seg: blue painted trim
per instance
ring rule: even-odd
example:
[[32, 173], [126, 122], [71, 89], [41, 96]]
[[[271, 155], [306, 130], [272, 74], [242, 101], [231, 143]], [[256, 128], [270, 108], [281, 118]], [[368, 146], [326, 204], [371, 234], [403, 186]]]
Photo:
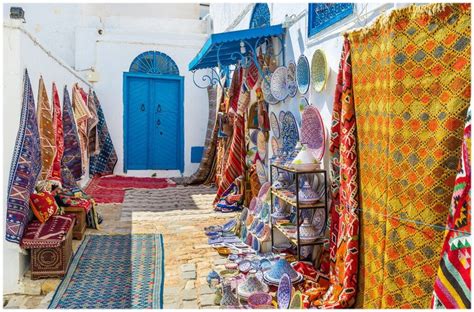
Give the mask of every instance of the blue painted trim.
[[139, 72], [153, 74], [160, 74], [179, 75], [179, 70], [177, 65], [171, 57], [164, 53], [157, 51], [146, 51], [137, 56], [132, 62], [129, 69], [129, 72]]
[[[178, 129], [180, 129], [178, 137], [178, 148], [179, 152], [178, 159], [178, 169], [182, 174], [184, 171], [184, 136], [185, 132], [184, 123], [184, 77], [177, 75], [168, 75], [150, 74], [135, 72], [123, 72], [123, 94], [124, 106], [123, 115], [123, 126], [124, 132], [123, 139], [124, 160], [123, 169], [126, 174], [127, 170], [127, 149], [128, 135], [127, 133], [128, 125], [126, 113], [128, 110], [128, 78], [133, 77], [149, 79], [157, 79], [174, 80], [179, 81], [180, 85], [179, 104], [178, 103], [179, 113], [179, 122]], [[147, 170], [154, 170], [152, 169], [144, 169]]]
[[[308, 3], [308, 38], [313, 36], [323, 30], [340, 21], [353, 13], [354, 5], [353, 3]], [[340, 11], [333, 12], [329, 12], [329, 9], [326, 9], [322, 6], [329, 6], [327, 5], [336, 7]], [[316, 11], [317, 7], [321, 7], [321, 14], [317, 14]]]
[[191, 163], [200, 163], [202, 159], [204, 150], [204, 146], [194, 146], [192, 147], [191, 148]]
[[[238, 60], [234, 57], [234, 53], [240, 50], [240, 41], [245, 40], [251, 45], [255, 45], [256, 42], [261, 39], [276, 36], [280, 36], [286, 32], [281, 23], [277, 25], [251, 29], [212, 34], [210, 36], [194, 59], [189, 64], [188, 68], [190, 71], [198, 69], [217, 67], [220, 61], [223, 66], [235, 64]], [[218, 60], [217, 53], [218, 49], [227, 51], [227, 53], [221, 52]]]

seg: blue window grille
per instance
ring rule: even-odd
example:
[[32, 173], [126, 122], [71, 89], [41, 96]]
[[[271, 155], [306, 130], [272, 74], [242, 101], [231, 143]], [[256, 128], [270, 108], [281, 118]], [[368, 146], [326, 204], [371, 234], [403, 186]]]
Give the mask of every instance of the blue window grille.
[[309, 3], [308, 12], [308, 37], [310, 37], [340, 21], [353, 13], [354, 8], [354, 4], [350, 3]]
[[252, 13], [249, 27], [250, 29], [255, 28], [270, 26], [270, 11], [268, 5], [265, 3], [256, 3], [255, 5]]
[[167, 55], [163, 53], [156, 51], [147, 51], [137, 56], [133, 61], [130, 66], [129, 72], [136, 72], [149, 74], [174, 75], [179, 75], [179, 71], [178, 67], [174, 61]]

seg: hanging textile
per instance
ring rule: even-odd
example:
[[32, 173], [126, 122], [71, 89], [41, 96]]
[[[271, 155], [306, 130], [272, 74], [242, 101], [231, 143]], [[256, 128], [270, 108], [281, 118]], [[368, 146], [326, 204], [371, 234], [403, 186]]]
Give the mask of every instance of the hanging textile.
[[80, 180], [83, 174], [82, 168], [81, 155], [81, 149], [79, 141], [79, 136], [77, 130], [76, 125], [67, 87], [66, 85], [64, 88], [63, 111], [63, 129], [64, 149], [62, 161], [62, 166], [66, 166], [76, 181]]
[[230, 101], [229, 102], [230, 108], [228, 111], [233, 110], [231, 111], [236, 112], [238, 108], [238, 103], [242, 85], [242, 79], [243, 73], [242, 75], [243, 70], [242, 67], [238, 66], [240, 67], [235, 68], [232, 79], [230, 88], [229, 89], [229, 97]]
[[42, 167], [39, 179], [40, 181], [44, 181], [50, 176], [56, 148], [55, 143], [55, 136], [52, 116], [52, 112], [44, 82], [42, 77], [40, 77], [39, 84], [37, 109], [38, 123], [40, 139], [41, 155], [41, 161]]
[[212, 167], [214, 162], [216, 152], [217, 134], [218, 127], [217, 122], [217, 115], [216, 94], [219, 87], [215, 88], [211, 86], [207, 88], [208, 93], [209, 105], [209, 113], [208, 122], [203, 154], [198, 170], [192, 175], [183, 182], [186, 184], [199, 184], [205, 181], [211, 172]]
[[443, 239], [443, 232], [433, 225], [445, 224], [455, 178], [463, 122], [470, 99], [470, 4], [434, 4], [423, 6], [412, 6], [391, 12], [389, 17], [383, 16], [369, 28], [350, 33], [353, 85], [357, 125], [357, 137], [360, 184], [360, 259], [356, 307], [379, 309], [384, 308], [429, 308]]
[[87, 107], [87, 96], [84, 91], [81, 89], [77, 83], [73, 85], [72, 94], [72, 103], [73, 111], [79, 138], [81, 153], [81, 157], [82, 173], [83, 175], [88, 164], [88, 128], [87, 123], [91, 116]]
[[467, 116], [466, 124], [464, 130], [464, 140], [461, 147], [461, 156], [459, 162], [451, 204], [447, 220], [447, 227], [451, 230], [445, 230], [444, 242], [441, 255], [441, 259], [436, 280], [434, 286], [434, 290], [432, 302], [432, 308], [453, 309], [471, 309], [471, 303], [471, 196], [470, 192], [471, 182], [471, 159], [470, 155], [471, 143], [471, 111], [469, 110]]
[[350, 47], [349, 41], [345, 39], [337, 79], [332, 121], [330, 149], [331, 153], [331, 173], [332, 177], [331, 196], [330, 257], [330, 286], [322, 298], [312, 303], [319, 308], [347, 308], [354, 305], [356, 296], [358, 263], [359, 229], [358, 211], [359, 207], [356, 130], [356, 124], [354, 103], [352, 91], [352, 81]]
[[242, 89], [239, 95], [240, 99], [238, 102], [237, 113], [234, 114], [233, 133], [230, 146], [228, 159], [225, 162], [225, 168], [220, 180], [214, 204], [220, 200], [223, 194], [229, 187], [233, 183], [235, 179], [245, 173], [245, 159], [246, 155], [245, 142], [245, 122], [244, 117], [250, 98], [249, 92]]
[[113, 174], [114, 168], [118, 160], [117, 156], [107, 125], [104, 114], [99, 101], [95, 92], [93, 90], [92, 95], [93, 101], [95, 104], [98, 120], [97, 129], [99, 141], [98, 139], [99, 152], [95, 155], [91, 155], [90, 161], [89, 174], [92, 176], [97, 175], [104, 175]]
[[88, 154], [93, 155], [97, 154], [99, 150], [99, 140], [98, 136], [97, 125], [99, 121], [97, 114], [97, 110], [95, 101], [91, 89], [89, 89], [89, 95], [87, 98], [87, 106], [91, 116], [87, 121], [88, 131]]
[[40, 139], [33, 95], [30, 81], [27, 70], [25, 69], [23, 84], [23, 97], [19, 128], [17, 136], [10, 170], [7, 195], [6, 237], [7, 241], [19, 243], [23, 235], [25, 228], [32, 216], [32, 213], [29, 207], [29, 199], [30, 195], [34, 190], [37, 178], [41, 170], [41, 162]]
[[53, 113], [52, 118], [55, 144], [55, 152], [52, 164], [50, 173], [47, 179], [52, 182], [61, 185], [61, 161], [63, 156], [64, 148], [64, 141], [63, 124], [61, 111], [61, 107], [58, 92], [55, 83], [53, 83], [52, 91], [53, 97], [52, 96], [53, 104]]

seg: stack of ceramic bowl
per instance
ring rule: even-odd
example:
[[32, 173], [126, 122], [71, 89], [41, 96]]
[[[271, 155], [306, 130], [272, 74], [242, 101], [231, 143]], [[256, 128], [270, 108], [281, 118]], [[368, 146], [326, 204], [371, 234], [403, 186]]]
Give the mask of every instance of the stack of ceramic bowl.
[[250, 271], [245, 282], [239, 285], [237, 289], [237, 294], [241, 297], [245, 299], [248, 299], [253, 293], [262, 292], [268, 292], [268, 286], [260, 281], [257, 277], [255, 272], [257, 271], [253, 270], [251, 271]]
[[298, 283], [302, 281], [304, 277], [300, 273], [296, 272], [286, 260], [279, 258], [276, 262], [271, 269], [264, 273], [263, 278], [264, 276], [264, 280], [267, 284], [274, 285], [278, 285], [280, 280], [285, 273], [289, 276], [292, 283]]

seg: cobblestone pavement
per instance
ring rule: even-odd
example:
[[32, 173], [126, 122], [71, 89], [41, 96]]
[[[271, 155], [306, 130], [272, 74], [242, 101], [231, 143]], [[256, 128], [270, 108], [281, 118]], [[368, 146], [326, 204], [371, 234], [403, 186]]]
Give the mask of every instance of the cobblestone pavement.
[[[102, 214], [104, 221], [100, 231], [87, 229], [87, 233], [93, 234], [136, 233], [160, 233], [164, 235], [165, 259], [164, 308], [214, 308], [214, 295], [207, 285], [206, 278], [209, 271], [216, 265], [220, 266], [223, 262], [221, 257], [207, 244], [207, 239], [203, 231], [203, 227], [215, 224], [222, 224], [234, 215], [217, 213], [213, 211], [211, 206], [216, 190], [202, 186], [178, 186], [166, 190], [161, 196], [158, 190], [152, 190], [153, 197], [156, 201], [153, 211], [148, 211], [142, 207], [124, 218], [122, 216], [122, 204], [104, 204], [98, 205], [98, 211]], [[56, 279], [49, 279], [32, 281], [27, 273], [23, 281], [24, 289], [21, 294], [4, 296], [4, 307], [9, 308], [46, 308], [49, 303], [60, 280]], [[73, 246], [76, 251], [81, 242], [73, 240]], [[149, 195], [142, 200], [149, 205]]]

